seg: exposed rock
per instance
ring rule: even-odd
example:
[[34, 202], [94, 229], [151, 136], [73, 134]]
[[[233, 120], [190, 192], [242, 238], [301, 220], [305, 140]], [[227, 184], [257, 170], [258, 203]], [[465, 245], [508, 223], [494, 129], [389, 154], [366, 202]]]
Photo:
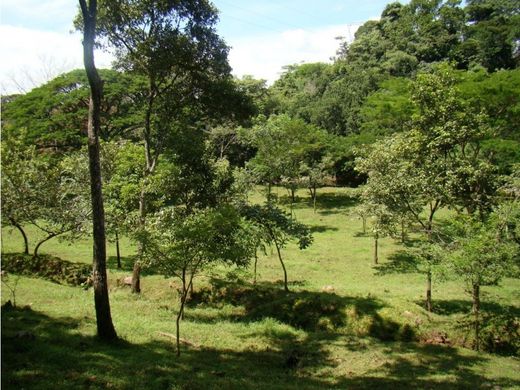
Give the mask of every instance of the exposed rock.
[[334, 287], [330, 285], [325, 285], [327, 286], [323, 286], [321, 290], [322, 292], [331, 293], [335, 292], [335, 291]]

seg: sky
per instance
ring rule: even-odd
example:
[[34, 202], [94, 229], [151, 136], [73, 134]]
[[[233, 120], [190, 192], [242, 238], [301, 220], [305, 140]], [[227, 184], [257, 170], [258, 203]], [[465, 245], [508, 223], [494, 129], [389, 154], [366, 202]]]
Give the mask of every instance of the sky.
[[[378, 18], [385, 6], [391, 0], [301, 0], [297, 1], [281, 0], [213, 0], [214, 5], [219, 9], [219, 20], [217, 30], [231, 48], [229, 58], [234, 74], [239, 77], [247, 74], [266, 80], [271, 83], [279, 77], [285, 65], [307, 62], [328, 62], [339, 47], [338, 36], [352, 41], [356, 29], [367, 20]], [[72, 0], [0, 0], [0, 92], [4, 94], [24, 92], [66, 71], [82, 67], [81, 35], [73, 32], [72, 21], [77, 12], [77, 2]], [[97, 51], [95, 55], [96, 65], [101, 68], [110, 67], [112, 59], [109, 53]]]

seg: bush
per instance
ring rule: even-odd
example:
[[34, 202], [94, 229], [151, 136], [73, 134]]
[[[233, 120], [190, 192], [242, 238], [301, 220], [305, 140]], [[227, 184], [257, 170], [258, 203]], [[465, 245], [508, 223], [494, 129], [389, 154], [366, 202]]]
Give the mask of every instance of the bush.
[[504, 355], [511, 355], [520, 356], [520, 319], [512, 314], [507, 313], [499, 315], [496, 315], [485, 319], [484, 325], [480, 334], [483, 347], [486, 351]]

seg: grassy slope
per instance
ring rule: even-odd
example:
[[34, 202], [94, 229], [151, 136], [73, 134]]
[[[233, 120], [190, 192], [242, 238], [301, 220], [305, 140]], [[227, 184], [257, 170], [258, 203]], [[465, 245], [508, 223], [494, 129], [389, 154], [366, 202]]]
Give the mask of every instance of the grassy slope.
[[[277, 389], [352, 388], [467, 388], [520, 387], [520, 361], [514, 358], [474, 352], [467, 349], [407, 342], [383, 341], [372, 336], [374, 328], [383, 334], [390, 323], [409, 323], [417, 334], [450, 327], [470, 307], [469, 298], [457, 282], [436, 284], [433, 294], [438, 314], [428, 314], [421, 308], [424, 286], [424, 276], [416, 273], [396, 274], [381, 272], [393, 268], [400, 246], [390, 239], [382, 239], [379, 268], [372, 265], [372, 240], [358, 234], [361, 222], [346, 214], [351, 203], [347, 190], [321, 190], [318, 213], [314, 214], [303, 191], [294, 211], [298, 219], [313, 226], [315, 244], [304, 252], [291, 245], [284, 253], [294, 296], [304, 302], [309, 297], [322, 299], [322, 286], [334, 286], [337, 303], [345, 314], [345, 327], [326, 332], [313, 329], [305, 331], [284, 323], [284, 316], [263, 316], [252, 318], [247, 308], [226, 303], [189, 307], [182, 325], [182, 337], [195, 345], [185, 347], [180, 359], [175, 356], [173, 340], [163, 333], [175, 333], [173, 318], [176, 307], [176, 294], [169, 281], [158, 275], [147, 275], [142, 279], [143, 294], [138, 297], [131, 295], [127, 288], [117, 287], [116, 278], [130, 274], [131, 259], [127, 259], [125, 271], [116, 271], [113, 257], [109, 260], [112, 311], [115, 325], [124, 342], [113, 346], [100, 345], [92, 336], [95, 332], [92, 291], [58, 285], [39, 279], [21, 278], [17, 288], [17, 304], [25, 309], [2, 310], [2, 387], [6, 389], [31, 388], [188, 388], [254, 388]], [[519, 311], [518, 280], [506, 279], [500, 287], [484, 288], [484, 301], [491, 305], [509, 306]], [[71, 246], [51, 240], [41, 250], [74, 261], [90, 262], [91, 244], [87, 239]], [[271, 253], [259, 260], [259, 281], [275, 289], [282, 277], [278, 259]], [[4, 231], [2, 243], [4, 252], [19, 251], [22, 245], [17, 232]], [[122, 256], [131, 255], [132, 249], [126, 241]], [[2, 303], [10, 297], [6, 288], [2, 292]], [[208, 278], [201, 277], [196, 286], [204, 286]], [[114, 245], [109, 246], [109, 256], [114, 256]], [[217, 269], [212, 274], [222, 274]]]

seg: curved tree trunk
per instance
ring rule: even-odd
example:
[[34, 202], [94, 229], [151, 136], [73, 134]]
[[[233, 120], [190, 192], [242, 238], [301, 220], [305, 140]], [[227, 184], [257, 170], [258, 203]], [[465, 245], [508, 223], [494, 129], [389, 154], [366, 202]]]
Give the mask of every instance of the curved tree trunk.
[[18, 229], [22, 236], [24, 241], [24, 254], [28, 255], [29, 253], [29, 247], [28, 238], [22, 226], [15, 221], [14, 219], [10, 218], [9, 220], [12, 225], [16, 228]]
[[89, 106], [88, 129], [88, 146], [93, 225], [93, 283], [98, 337], [104, 340], [113, 340], [118, 337], [112, 322], [109, 300], [106, 267], [106, 244], [104, 215], [99, 144], [100, 119], [102, 92], [102, 83], [94, 63], [94, 47], [96, 28], [97, 0], [90, 0], [87, 6], [86, 0], [79, 0], [84, 23], [84, 33], [83, 44], [84, 64], [91, 90], [91, 94]]
[[277, 252], [280, 263], [281, 263], [284, 275], [284, 290], [287, 292], [289, 292], [288, 283], [288, 277], [286, 268], [282, 258], [280, 248], [277, 241], [273, 238]]
[[53, 233], [52, 233], [37, 243], [33, 252], [33, 256], [36, 257], [38, 256], [38, 252], [41, 245], [51, 239], [57, 236], [57, 234]]

